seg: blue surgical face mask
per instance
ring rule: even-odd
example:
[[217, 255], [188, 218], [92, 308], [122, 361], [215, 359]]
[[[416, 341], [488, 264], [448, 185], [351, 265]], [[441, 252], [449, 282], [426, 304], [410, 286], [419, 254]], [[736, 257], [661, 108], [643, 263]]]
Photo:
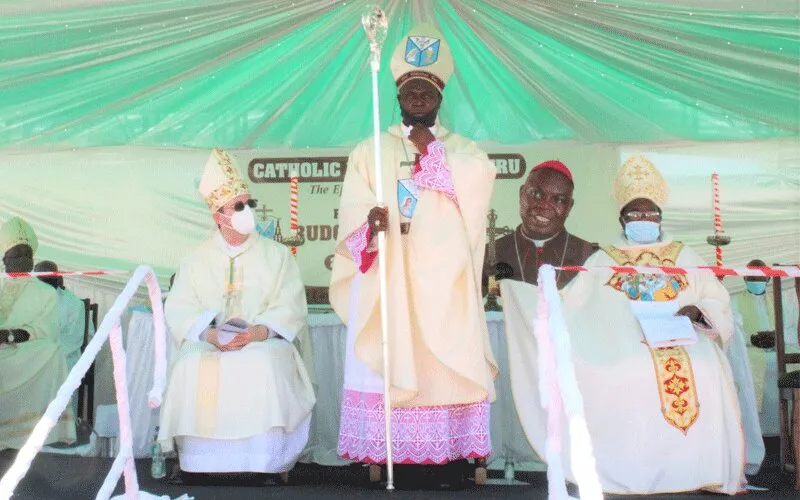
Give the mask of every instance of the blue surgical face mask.
[[752, 294], [757, 295], [761, 295], [765, 293], [766, 289], [767, 282], [761, 281], [746, 281], [745, 284], [748, 291]]
[[626, 223], [624, 229], [625, 236], [630, 241], [639, 244], [649, 244], [657, 242], [660, 236], [661, 232], [659, 223], [650, 221], [632, 221]]

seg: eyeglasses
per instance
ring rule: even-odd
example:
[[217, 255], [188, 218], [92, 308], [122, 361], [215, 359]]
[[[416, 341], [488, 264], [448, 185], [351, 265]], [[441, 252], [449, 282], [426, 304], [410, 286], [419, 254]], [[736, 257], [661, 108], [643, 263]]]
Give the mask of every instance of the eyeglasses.
[[657, 211], [632, 211], [624, 214], [624, 218], [633, 221], [645, 220], [654, 219], [660, 219], [661, 213]]
[[252, 198], [248, 200], [246, 201], [248, 202], [243, 202], [239, 201], [235, 203], [233, 208], [236, 212], [240, 212], [244, 210], [245, 204], [252, 209], [256, 208], [258, 204], [257, 200]]

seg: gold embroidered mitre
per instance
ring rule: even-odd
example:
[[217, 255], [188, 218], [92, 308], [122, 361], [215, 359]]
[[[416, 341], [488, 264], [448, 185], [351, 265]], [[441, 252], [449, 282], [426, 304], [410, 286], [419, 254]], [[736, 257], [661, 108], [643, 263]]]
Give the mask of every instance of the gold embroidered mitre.
[[4, 223], [0, 229], [0, 255], [4, 254], [16, 245], [23, 244], [30, 246], [34, 254], [38, 247], [38, 239], [32, 227], [25, 221], [19, 217], [13, 217]]
[[614, 195], [620, 210], [633, 200], [640, 198], [648, 199], [663, 209], [668, 196], [668, 187], [664, 178], [652, 162], [642, 155], [635, 155], [628, 159], [623, 165], [617, 174], [614, 184]]
[[199, 190], [209, 208], [214, 212], [236, 197], [245, 194], [249, 193], [247, 185], [239, 174], [233, 159], [226, 151], [216, 148], [212, 152], [205, 166], [199, 186]]
[[404, 37], [394, 51], [390, 64], [391, 70], [399, 91], [404, 84], [413, 79], [421, 79], [426, 80], [435, 85], [440, 92], [452, 75], [454, 68], [453, 57], [449, 46], [441, 33], [427, 23], [413, 29]]

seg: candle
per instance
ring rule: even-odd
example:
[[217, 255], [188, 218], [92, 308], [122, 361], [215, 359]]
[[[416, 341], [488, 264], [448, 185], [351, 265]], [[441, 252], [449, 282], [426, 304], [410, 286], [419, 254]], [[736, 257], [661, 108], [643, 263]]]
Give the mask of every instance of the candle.
[[[724, 232], [723, 230], [720, 205], [719, 184], [719, 177], [717, 173], [712, 173], [712, 180], [713, 202], [713, 212], [714, 230], [715, 236], [719, 236]], [[720, 267], [723, 265], [722, 252], [722, 248], [718, 241], [717, 243], [716, 248], [716, 265]]]
[[[296, 236], [298, 229], [298, 176], [296, 171], [292, 171], [290, 182], [290, 228], [292, 236]], [[296, 256], [297, 252], [296, 246], [291, 247], [292, 254]]]

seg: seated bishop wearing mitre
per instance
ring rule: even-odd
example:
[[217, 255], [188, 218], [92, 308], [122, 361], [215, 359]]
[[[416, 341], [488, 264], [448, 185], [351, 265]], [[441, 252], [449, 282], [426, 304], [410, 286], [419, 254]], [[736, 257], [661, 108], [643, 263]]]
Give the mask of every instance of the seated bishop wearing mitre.
[[165, 305], [165, 316], [174, 341], [173, 358], [165, 401], [160, 417], [159, 441], [166, 452], [177, 448], [181, 470], [198, 473], [244, 472], [268, 473], [286, 473], [293, 467], [307, 442], [315, 395], [305, 364], [296, 344], [305, 352], [309, 352], [305, 292], [298, 267], [288, 247], [256, 235], [253, 209], [257, 204], [237, 171], [233, 158], [223, 150], [215, 149], [206, 163], [199, 188], [216, 225], [216, 232], [183, 258]]
[[[736, 389], [723, 348], [734, 332], [728, 292], [712, 274], [693, 272], [686, 274], [643, 274], [618, 272], [610, 266], [656, 266], [692, 268], [705, 264], [690, 247], [669, 238], [662, 228], [662, 214], [667, 198], [667, 183], [653, 164], [644, 156], [633, 156], [620, 169], [613, 184], [622, 232], [617, 243], [593, 254], [584, 264], [591, 272], [583, 272], [560, 294], [566, 331], [558, 331], [558, 321], [531, 326], [538, 297], [534, 287], [505, 279], [501, 284], [509, 343], [509, 357], [513, 393], [524, 431], [533, 448], [544, 459], [549, 417], [540, 402], [540, 395], [539, 348], [534, 335], [568, 335], [578, 392], [564, 379], [559, 377], [562, 400], [582, 403], [596, 468], [603, 491], [614, 494], [650, 494], [702, 490], [735, 495], [744, 488], [744, 444]], [[560, 458], [567, 479], [575, 482], [571, 444], [563, 444]], [[584, 448], [576, 462], [585, 464], [588, 450]]]
[[[67, 377], [67, 362], [59, 344], [58, 302], [55, 290], [32, 276], [10, 279], [0, 278], [0, 450], [8, 448], [20, 449], [29, 437]], [[4, 272], [29, 273], [33, 268], [33, 258], [38, 246], [38, 240], [32, 227], [20, 217], [13, 217], [0, 226], [0, 247]], [[44, 444], [60, 442], [69, 443], [75, 441], [76, 433], [73, 409], [69, 405], [59, 417]]]

